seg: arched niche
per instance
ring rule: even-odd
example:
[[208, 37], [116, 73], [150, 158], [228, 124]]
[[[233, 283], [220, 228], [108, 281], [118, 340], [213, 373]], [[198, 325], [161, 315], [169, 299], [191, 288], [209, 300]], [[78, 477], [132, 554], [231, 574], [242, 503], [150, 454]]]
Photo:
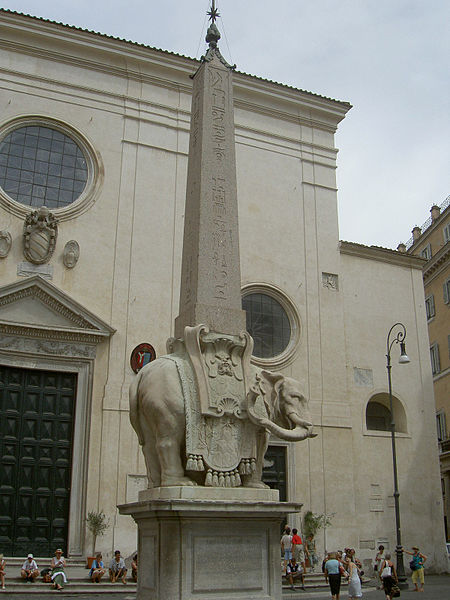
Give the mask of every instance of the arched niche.
[[[382, 392], [373, 395], [367, 403], [365, 415], [366, 419], [366, 429], [369, 431], [390, 431], [391, 416], [389, 398], [388, 393]], [[406, 414], [403, 406], [399, 399], [392, 395], [392, 406], [394, 415], [395, 431], [399, 433], [407, 433], [407, 423]]]

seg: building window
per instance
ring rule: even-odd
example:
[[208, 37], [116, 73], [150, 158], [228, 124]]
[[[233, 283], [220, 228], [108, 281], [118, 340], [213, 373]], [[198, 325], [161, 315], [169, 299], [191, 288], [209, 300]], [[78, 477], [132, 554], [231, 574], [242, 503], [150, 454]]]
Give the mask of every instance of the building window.
[[445, 305], [450, 303], [450, 278], [448, 278], [445, 282], [443, 286], [443, 293]]
[[441, 408], [436, 414], [436, 419], [437, 433], [438, 441], [443, 441], [447, 439], [446, 424], [446, 417], [445, 412]]
[[242, 304], [243, 308], [246, 312], [246, 324], [247, 330], [253, 338], [254, 342], [254, 348], [253, 352], [254, 356], [261, 358], [271, 358], [281, 354], [285, 350], [289, 343], [291, 336], [291, 328], [288, 315], [279, 302], [274, 298], [266, 294], [260, 293], [252, 293], [243, 297]]
[[67, 206], [77, 200], [85, 188], [88, 178], [87, 161], [82, 149], [67, 135], [57, 129], [37, 125], [20, 127], [7, 134], [0, 142], [0, 185], [6, 194], [16, 201], [27, 206], [38, 207], [44, 205], [51, 209], [55, 209]]
[[439, 348], [437, 343], [434, 343], [430, 348], [430, 352], [432, 371], [433, 375], [437, 375], [440, 371], [440, 367]]
[[391, 431], [391, 411], [383, 404], [372, 400], [368, 402], [366, 409], [366, 426], [368, 430], [383, 431]]
[[271, 369], [282, 368], [288, 365], [293, 359], [299, 342], [301, 329], [299, 316], [294, 304], [284, 292], [271, 284], [261, 283], [251, 283], [242, 287], [242, 307], [246, 312], [246, 327], [253, 339], [254, 345], [252, 356], [252, 362], [256, 365]]
[[420, 256], [428, 260], [432, 258], [431, 244], [428, 244], [428, 245], [424, 247], [422, 251], [420, 252]]
[[445, 225], [443, 229], [444, 243], [446, 243], [450, 241], [450, 223], [449, 223]]
[[427, 319], [428, 320], [435, 316], [435, 308], [434, 297], [435, 296], [431, 295], [425, 299], [425, 303]]

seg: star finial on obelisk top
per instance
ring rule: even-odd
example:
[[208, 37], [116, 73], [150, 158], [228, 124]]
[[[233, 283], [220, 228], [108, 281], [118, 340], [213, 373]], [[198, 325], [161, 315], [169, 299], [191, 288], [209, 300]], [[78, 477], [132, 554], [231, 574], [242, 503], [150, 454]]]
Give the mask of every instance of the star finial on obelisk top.
[[218, 48], [218, 41], [222, 38], [215, 22], [220, 15], [216, 6], [215, 0], [212, 0], [211, 9], [207, 13], [211, 22], [210, 26], [208, 28], [205, 40], [209, 44], [209, 48], [205, 56], [200, 57], [202, 62], [213, 60], [212, 59], [213, 55], [217, 56], [224, 65], [233, 70], [235, 69], [236, 65], [230, 66], [221, 54]]
[[210, 11], [207, 12], [207, 13], [213, 24], [220, 15], [215, 5], [215, 0], [212, 0], [212, 5]]

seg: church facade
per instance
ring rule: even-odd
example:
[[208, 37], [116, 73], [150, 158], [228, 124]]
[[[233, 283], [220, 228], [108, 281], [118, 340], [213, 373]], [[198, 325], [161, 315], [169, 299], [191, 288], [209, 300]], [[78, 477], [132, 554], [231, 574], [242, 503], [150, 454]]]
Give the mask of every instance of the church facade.
[[[125, 556], [136, 549], [136, 530], [130, 518], [118, 514], [117, 505], [136, 500], [138, 491], [146, 486], [145, 464], [129, 420], [128, 389], [137, 369], [154, 356], [163, 355], [178, 312], [192, 86], [190, 76], [199, 64], [185, 57], [7, 11], [0, 11], [3, 35], [0, 44], [0, 258], [1, 486], [0, 545], [5, 555], [51, 555], [59, 545], [72, 557], [89, 554], [91, 543], [85, 520], [88, 511], [104, 511], [110, 526], [96, 544], [106, 557], [118, 547]], [[354, 546], [363, 560], [370, 560], [378, 543], [395, 549], [392, 459], [386, 365], [386, 335], [396, 321], [406, 325], [409, 364], [399, 366], [394, 345], [392, 371], [403, 544], [418, 544], [436, 570], [447, 569], [431, 372], [422, 275], [423, 259], [395, 251], [338, 241], [335, 132], [351, 105], [236, 72], [233, 77], [242, 292], [248, 327], [256, 339], [253, 362], [269, 370], [282, 372], [303, 382], [318, 437], [296, 445], [273, 439], [266, 458], [266, 481], [280, 489], [281, 499], [303, 503], [305, 510], [332, 515], [332, 526], [316, 536], [319, 550]], [[300, 516], [289, 520], [300, 528]]]

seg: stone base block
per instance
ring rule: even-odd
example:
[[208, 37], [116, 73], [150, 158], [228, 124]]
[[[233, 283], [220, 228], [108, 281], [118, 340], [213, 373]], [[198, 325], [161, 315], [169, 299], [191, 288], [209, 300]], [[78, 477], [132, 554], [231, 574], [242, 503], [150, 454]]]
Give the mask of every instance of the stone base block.
[[[152, 499], [119, 506], [120, 514], [131, 515], [138, 525], [138, 551], [140, 564], [137, 600], [281, 600], [280, 523], [287, 514], [301, 511], [301, 504], [227, 499], [194, 499], [175, 498], [171, 499]], [[266, 490], [251, 490], [258, 493]]]
[[268, 488], [247, 488], [243, 487], [235, 488], [193, 486], [171, 486], [169, 487], [159, 487], [146, 489], [139, 492], [138, 498], [140, 502], [149, 500], [170, 499], [203, 500], [227, 500], [253, 502], [259, 502], [264, 501], [275, 502], [279, 502], [279, 491]]

